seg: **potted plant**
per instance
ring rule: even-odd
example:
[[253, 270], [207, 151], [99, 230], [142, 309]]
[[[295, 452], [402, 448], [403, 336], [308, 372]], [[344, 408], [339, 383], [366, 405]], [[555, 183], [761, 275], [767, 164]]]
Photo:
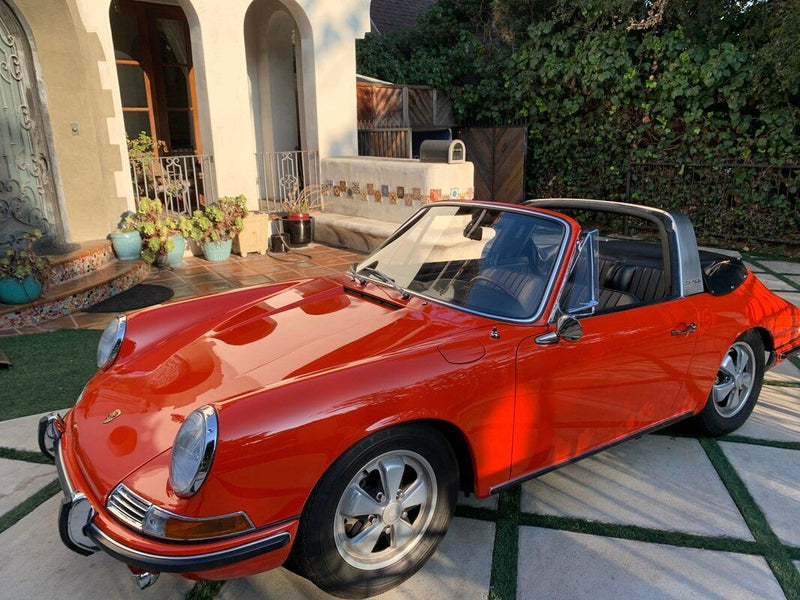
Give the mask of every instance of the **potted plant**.
[[185, 249], [185, 238], [191, 230], [191, 220], [183, 216], [174, 219], [166, 218], [160, 199], [140, 198], [139, 207], [134, 220], [143, 242], [142, 259], [149, 264], [156, 264], [160, 267], [168, 266], [173, 268], [181, 266]]
[[217, 203], [206, 206], [204, 209], [195, 211], [192, 222], [191, 236], [194, 241], [202, 245], [204, 255], [207, 260], [214, 262], [226, 261], [230, 256], [233, 238], [242, 230], [244, 217], [248, 214], [245, 197], [241, 195], [236, 197], [222, 197]]
[[294, 186], [290, 194], [282, 202], [288, 216], [282, 217], [282, 223], [285, 233], [288, 233], [291, 246], [305, 246], [313, 240], [314, 222], [310, 212], [321, 209], [323, 195], [328, 187], [324, 185], [313, 185], [305, 187], [301, 190], [298, 186]]
[[142, 248], [142, 240], [136, 224], [135, 213], [129, 212], [124, 214], [115, 231], [110, 234], [113, 249], [120, 260], [131, 260], [139, 258]]
[[0, 301], [7, 304], [26, 304], [35, 300], [41, 295], [43, 284], [46, 280], [46, 272], [49, 261], [46, 257], [38, 256], [32, 245], [43, 236], [40, 230], [25, 234], [22, 238], [27, 242], [22, 250], [11, 249], [7, 250], [6, 254], [0, 261]]

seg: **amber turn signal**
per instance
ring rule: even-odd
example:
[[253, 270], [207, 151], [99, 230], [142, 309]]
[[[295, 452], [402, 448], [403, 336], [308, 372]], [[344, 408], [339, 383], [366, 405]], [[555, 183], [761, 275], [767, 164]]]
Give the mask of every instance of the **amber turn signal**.
[[199, 519], [186, 518], [168, 512], [154, 506], [149, 509], [144, 522], [143, 532], [148, 534], [167, 539], [185, 541], [192, 541], [213, 539], [226, 537], [254, 529], [253, 524], [245, 513], [241, 512], [215, 517]]

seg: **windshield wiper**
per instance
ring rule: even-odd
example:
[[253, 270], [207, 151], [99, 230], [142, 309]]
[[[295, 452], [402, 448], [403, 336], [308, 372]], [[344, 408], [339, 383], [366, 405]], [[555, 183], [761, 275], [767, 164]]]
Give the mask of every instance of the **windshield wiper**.
[[394, 279], [371, 266], [367, 266], [356, 271], [354, 267], [354, 273], [357, 278], [360, 272], [365, 272], [382, 282], [388, 285], [398, 292], [404, 300], [408, 300], [410, 297], [410, 293], [398, 285]]
[[348, 275], [352, 278], [354, 282], [358, 282], [362, 286], [366, 284], [366, 280], [358, 274], [357, 267], [358, 263], [352, 263], [348, 269], [346, 273]]

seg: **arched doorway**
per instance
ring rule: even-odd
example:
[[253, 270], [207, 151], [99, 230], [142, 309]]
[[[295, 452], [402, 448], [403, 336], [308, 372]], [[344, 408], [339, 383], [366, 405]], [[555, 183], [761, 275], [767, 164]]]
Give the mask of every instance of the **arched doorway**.
[[310, 44], [308, 27], [300, 27], [289, 8], [279, 0], [255, 0], [249, 7], [245, 17], [244, 30], [256, 149], [258, 161], [261, 198], [270, 204], [286, 196], [294, 185], [301, 187], [319, 182], [319, 168], [318, 155], [307, 134], [313, 125], [306, 122], [310, 114], [305, 110], [304, 85], [306, 79], [311, 77], [312, 66], [304, 63], [304, 44]]
[[43, 113], [31, 45], [20, 21], [12, 10], [4, 1], [0, 0], [0, 97], [3, 109], [0, 113], [0, 252], [19, 243], [25, 233], [38, 229], [46, 236], [44, 242], [57, 242], [64, 239], [64, 222], [60, 211], [52, 169], [52, 164], [46, 136]]

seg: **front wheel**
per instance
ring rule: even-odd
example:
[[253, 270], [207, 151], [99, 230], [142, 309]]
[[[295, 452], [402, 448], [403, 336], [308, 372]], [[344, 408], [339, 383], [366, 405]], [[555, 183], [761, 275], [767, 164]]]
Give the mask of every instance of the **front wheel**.
[[737, 339], [726, 352], [718, 371], [705, 407], [694, 419], [701, 433], [713, 436], [720, 436], [731, 432], [741, 427], [754, 409], [762, 387], [765, 363], [763, 342], [756, 332], [748, 331]]
[[344, 598], [363, 598], [383, 592], [398, 585], [419, 570], [434, 552], [443, 538], [451, 520], [457, 497], [458, 483], [458, 465], [451, 447], [435, 428], [422, 424], [404, 426], [376, 433], [355, 445], [334, 463], [317, 485], [304, 510], [292, 553], [293, 562], [300, 572], [325, 591]]

